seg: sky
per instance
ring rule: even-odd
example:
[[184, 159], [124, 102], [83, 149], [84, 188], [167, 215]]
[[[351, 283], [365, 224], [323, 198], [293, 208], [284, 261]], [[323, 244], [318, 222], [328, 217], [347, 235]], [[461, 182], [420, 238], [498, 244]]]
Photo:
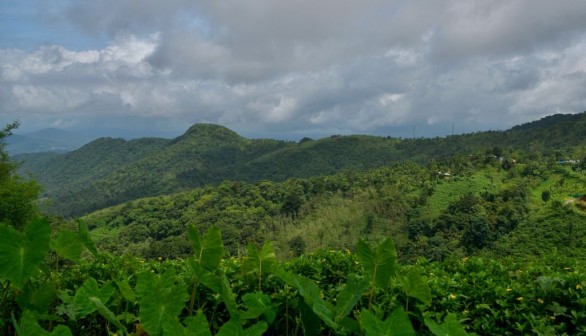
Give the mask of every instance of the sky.
[[317, 138], [335, 134], [366, 134], [401, 137], [438, 136], [487, 130], [502, 130], [556, 113], [578, 113], [586, 110], [586, 1], [580, 0], [433, 0], [90, 0], [0, 0], [0, 124], [20, 120], [22, 133], [49, 127], [114, 136], [177, 136], [195, 123], [218, 123], [250, 138], [299, 139], [306, 136]]

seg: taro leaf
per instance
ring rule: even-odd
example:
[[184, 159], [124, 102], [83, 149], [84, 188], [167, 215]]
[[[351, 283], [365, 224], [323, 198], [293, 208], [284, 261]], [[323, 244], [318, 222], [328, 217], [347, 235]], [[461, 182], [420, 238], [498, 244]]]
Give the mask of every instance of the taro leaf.
[[53, 250], [60, 256], [67, 259], [77, 262], [79, 262], [82, 250], [83, 245], [78, 233], [74, 232], [70, 230], [66, 230], [58, 233], [57, 237], [53, 240], [51, 240], [50, 245]]
[[354, 274], [349, 274], [348, 278], [346, 283], [342, 289], [338, 294], [336, 299], [335, 316], [335, 321], [339, 323], [341, 321], [350, 313], [356, 304], [362, 296], [365, 289], [369, 286], [368, 279], [360, 279]]
[[129, 284], [127, 280], [118, 280], [114, 282], [116, 283], [116, 285], [118, 288], [124, 299], [133, 304], [136, 303], [136, 295], [133, 290]]
[[182, 311], [188, 298], [188, 294], [183, 286], [179, 286], [175, 284], [175, 273], [172, 269], [160, 275], [156, 275], [149, 272], [145, 272], [138, 275], [135, 290], [137, 296], [139, 300], [139, 315], [140, 321], [146, 332], [152, 336], [161, 335], [163, 331], [163, 322], [168, 319], [175, 319]]
[[246, 336], [261, 336], [266, 332], [268, 328], [268, 324], [264, 321], [260, 321], [246, 329], [244, 331], [243, 335]]
[[451, 313], [446, 316], [442, 325], [440, 325], [436, 322], [430, 319], [426, 318], [424, 320], [425, 324], [434, 335], [439, 336], [467, 336], [468, 334], [458, 320], [456, 314]]
[[265, 333], [268, 328], [268, 324], [264, 321], [258, 322], [245, 330], [244, 331], [238, 319], [231, 319], [227, 323], [222, 326], [216, 336], [261, 336]]
[[320, 319], [326, 323], [326, 324], [334, 329], [338, 328], [337, 324], [334, 320], [334, 314], [333, 307], [327, 302], [321, 299], [321, 292], [318, 286], [312, 281], [306, 278], [282, 270], [278, 270], [274, 273], [287, 284], [297, 289], [299, 293], [304, 299], [307, 304]]
[[194, 226], [190, 226], [188, 234], [193, 248], [195, 259], [205, 268], [209, 270], [214, 270], [218, 268], [223, 257], [224, 249], [220, 229], [214, 226], [211, 226], [202, 238]]
[[345, 316], [339, 323], [341, 330], [345, 331], [346, 334], [355, 335], [353, 334], [359, 335], [360, 333], [360, 327], [358, 321], [357, 321], [349, 316]]
[[73, 299], [73, 303], [79, 308], [79, 317], [83, 317], [92, 313], [97, 310], [100, 314], [117, 327], [125, 332], [127, 331], [118, 320], [112, 311], [106, 307], [105, 303], [108, 302], [116, 290], [110, 281], [100, 289], [98, 286], [98, 282], [93, 278], [88, 278], [77, 291]]
[[121, 330], [124, 330], [126, 334], [126, 332], [125, 328], [122, 325], [111, 310], [106, 307], [100, 298], [96, 297], [91, 297], [90, 300], [95, 306], [100, 314], [117, 327]]
[[197, 261], [191, 261], [190, 264], [192, 268], [193, 274], [198, 282], [213, 290], [213, 291], [217, 293], [221, 293], [221, 281], [219, 277], [203, 268]]
[[94, 242], [90, 235], [89, 230], [86, 223], [78, 219], [79, 237], [83, 244], [92, 254], [92, 255], [97, 256], [98, 252]]
[[368, 310], [362, 310], [361, 315], [361, 324], [364, 329], [367, 336], [414, 336], [416, 335], [407, 314], [401, 307], [397, 308], [389, 315], [385, 321], [381, 321], [372, 313]]
[[272, 272], [273, 268], [277, 263], [276, 255], [273, 249], [271, 241], [267, 241], [263, 246], [259, 252], [255, 245], [251, 244], [248, 245], [248, 255], [244, 259], [242, 265], [242, 272], [247, 273], [256, 271], [258, 272], [259, 282], [259, 292], [261, 289], [261, 282], [263, 274]]
[[212, 336], [207, 319], [204, 313], [200, 311], [198, 311], [197, 315], [188, 317], [184, 321], [186, 324], [189, 335], [198, 336]]
[[24, 310], [30, 310], [42, 314], [47, 313], [50, 307], [57, 297], [57, 293], [56, 284], [52, 281], [41, 284], [38, 288], [34, 288], [30, 283], [25, 286], [21, 295], [17, 297], [17, 302], [20, 308]]
[[321, 321], [319, 317], [313, 311], [304, 301], [299, 301], [299, 308], [301, 315], [301, 320], [304, 331], [304, 336], [317, 336], [321, 335]]
[[246, 312], [242, 313], [240, 317], [243, 319], [253, 319], [257, 318], [262, 315], [264, 315], [265, 319], [270, 323], [276, 318], [276, 313], [271, 305], [271, 297], [267, 295], [259, 292], [245, 294], [242, 298], [243, 302], [245, 303], [248, 309]]
[[364, 240], [360, 239], [357, 245], [357, 256], [362, 265], [372, 281], [372, 284], [377, 286], [380, 288], [386, 288], [391, 278], [395, 273], [397, 256], [395, 247], [392, 238], [388, 237], [373, 251]]
[[58, 325], [58, 326], [54, 328], [51, 334], [53, 336], [72, 336], [72, 333], [69, 328], [63, 325]]
[[392, 335], [401, 336], [416, 336], [415, 332], [407, 314], [403, 309], [399, 307], [394, 310], [390, 315], [385, 322], [387, 329], [394, 330]]
[[90, 314], [98, 309], [96, 303], [96, 298], [103, 303], [107, 302], [115, 291], [114, 286], [109, 281], [103, 288], [99, 289], [97, 281], [93, 278], [89, 278], [84, 283], [77, 291], [73, 301], [79, 310], [78, 315], [80, 318]]
[[427, 305], [431, 305], [431, 291], [429, 287], [417, 270], [412, 269], [404, 276], [400, 276], [399, 279], [402, 285], [402, 289], [407, 296], [419, 299], [422, 302]]
[[176, 317], [175, 317], [171, 319], [165, 319], [162, 324], [162, 335], [177, 336], [183, 336], [188, 335], [187, 330], [185, 330], [184, 326], [180, 323], [178, 318]]
[[22, 315], [20, 319], [20, 323], [17, 324], [13, 315], [13, 320], [16, 333], [20, 336], [50, 336], [51, 333], [41, 328], [37, 321], [35, 314], [31, 311], [25, 310]]
[[217, 336], [241, 336], [243, 335], [243, 331], [241, 326], [239, 322], [235, 319], [230, 319], [228, 322], [223, 325], [222, 326], [216, 335]]
[[73, 336], [69, 328], [63, 325], [59, 325], [55, 327], [51, 333], [43, 329], [38, 323], [35, 315], [32, 311], [25, 310], [20, 320], [19, 324], [14, 323], [15, 328], [19, 336]]
[[229, 282], [225, 274], [223, 274], [220, 280], [221, 289], [220, 293], [223, 299], [227, 309], [232, 319], [239, 318], [240, 312], [238, 311], [234, 294], [231, 289]]
[[25, 283], [33, 274], [37, 270], [39, 265], [43, 260], [49, 249], [50, 231], [50, 227], [46, 219], [36, 219], [25, 226], [23, 234], [5, 224], [0, 224], [0, 262], [0, 277], [4, 277], [11, 281], [16, 288], [22, 288]]

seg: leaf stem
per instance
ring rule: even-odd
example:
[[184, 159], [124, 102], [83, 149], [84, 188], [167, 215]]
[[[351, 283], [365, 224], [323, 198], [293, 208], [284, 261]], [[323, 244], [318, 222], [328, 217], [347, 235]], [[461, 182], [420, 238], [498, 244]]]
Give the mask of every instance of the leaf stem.
[[371, 282], [371, 287], [370, 292], [368, 309], [370, 310], [371, 309], [374, 292], [375, 283], [376, 281], [376, 277], [378, 265], [376, 263], [373, 272], [373, 276]]
[[191, 295], [189, 309], [189, 313], [190, 317], [192, 315], [195, 301], [195, 296], [198, 285], [198, 280], [197, 282], [194, 278]]

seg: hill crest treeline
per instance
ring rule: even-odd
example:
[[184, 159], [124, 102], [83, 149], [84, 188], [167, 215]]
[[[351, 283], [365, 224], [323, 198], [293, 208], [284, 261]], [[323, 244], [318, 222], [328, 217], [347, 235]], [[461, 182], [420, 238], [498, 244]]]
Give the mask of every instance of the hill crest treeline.
[[583, 144], [586, 137], [586, 113], [569, 115], [555, 115], [504, 131], [491, 131], [429, 139], [405, 139], [359, 135], [337, 136], [311, 141], [292, 142], [264, 139], [247, 139], [224, 127], [211, 124], [196, 124], [176, 139], [143, 138], [129, 141], [109, 138], [98, 139], [74, 151], [62, 154], [46, 153], [19, 155], [14, 158], [22, 163], [21, 172], [29, 174], [43, 185], [45, 191], [43, 196], [49, 199], [47, 211], [66, 216], [76, 216], [140, 197], [162, 195], [210, 184], [218, 184], [225, 180], [252, 182], [264, 180], [281, 181], [291, 178], [305, 178], [336, 173], [347, 170], [364, 170], [404, 161], [423, 163], [450, 157], [459, 154], [470, 154], [490, 150], [499, 156], [504, 153], [552, 153], [561, 159], [570, 159], [573, 154], [565, 149]]

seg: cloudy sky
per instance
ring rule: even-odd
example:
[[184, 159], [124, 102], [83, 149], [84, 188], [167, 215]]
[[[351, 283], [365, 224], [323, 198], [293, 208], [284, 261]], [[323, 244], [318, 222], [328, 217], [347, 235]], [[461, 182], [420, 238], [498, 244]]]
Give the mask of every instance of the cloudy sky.
[[574, 113], [586, 111], [586, 0], [489, 0], [483, 1], [449, 0], [426, 1], [410, 0], [0, 0], [0, 123], [21, 120], [21, 133], [49, 127], [73, 130], [90, 130], [99, 135], [178, 135], [198, 121], [222, 124], [246, 136], [297, 139], [306, 136], [318, 137], [333, 134], [373, 134], [399, 136], [431, 136], [450, 134], [453, 124], [456, 133], [505, 128], [556, 113]]

